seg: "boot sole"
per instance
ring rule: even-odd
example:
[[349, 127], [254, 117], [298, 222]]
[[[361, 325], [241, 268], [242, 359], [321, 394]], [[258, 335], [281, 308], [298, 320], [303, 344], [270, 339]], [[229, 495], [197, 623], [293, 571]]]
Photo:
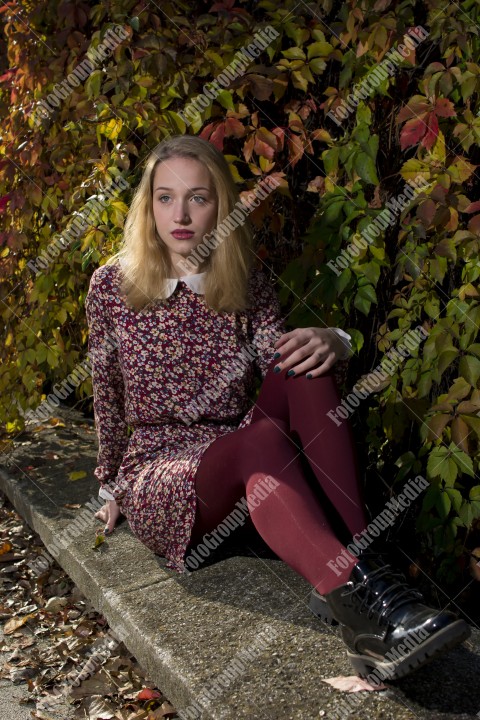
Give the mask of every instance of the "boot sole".
[[334, 617], [324, 597], [317, 592], [314, 587], [311, 592], [309, 603], [309, 609], [326, 624], [331, 626], [335, 626], [339, 625], [338, 621]]
[[471, 629], [465, 621], [460, 619], [433, 635], [418, 646], [401, 660], [383, 661], [367, 655], [359, 655], [347, 651], [347, 655], [354, 669], [360, 677], [365, 678], [377, 670], [381, 680], [393, 680], [403, 677], [461, 643], [471, 635]]

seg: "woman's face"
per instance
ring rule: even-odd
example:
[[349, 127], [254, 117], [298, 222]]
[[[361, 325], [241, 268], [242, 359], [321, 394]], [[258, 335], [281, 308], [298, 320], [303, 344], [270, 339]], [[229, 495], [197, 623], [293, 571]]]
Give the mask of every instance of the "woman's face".
[[[214, 229], [217, 219], [217, 200], [214, 187], [208, 170], [200, 161], [190, 158], [176, 157], [160, 162], [155, 169], [153, 185], [153, 211], [158, 234], [169, 250], [173, 267], [178, 277], [196, 272], [193, 270], [184, 270], [178, 263], [187, 258], [194, 248], [202, 242], [203, 237]], [[197, 273], [206, 265], [204, 260], [201, 266], [196, 268]]]

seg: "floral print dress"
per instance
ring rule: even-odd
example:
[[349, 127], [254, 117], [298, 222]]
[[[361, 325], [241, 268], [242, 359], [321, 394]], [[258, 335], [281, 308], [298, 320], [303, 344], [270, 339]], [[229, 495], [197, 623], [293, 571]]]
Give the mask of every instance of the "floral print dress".
[[[110, 490], [135, 536], [151, 550], [167, 559], [167, 568], [181, 572], [196, 513], [195, 475], [204, 452], [215, 439], [251, 423], [255, 373], [263, 380], [275, 352], [274, 343], [286, 330], [275, 291], [262, 271], [252, 267], [249, 278], [249, 310], [235, 313], [218, 313], [207, 306], [199, 286], [182, 280], [169, 280], [171, 293], [165, 302], [154, 301], [138, 312], [128, 306], [119, 289], [121, 267], [118, 262], [100, 267], [93, 272], [85, 302], [89, 333], [88, 347], [92, 369], [94, 414], [99, 447], [95, 477]], [[128, 426], [134, 431], [129, 437]]]

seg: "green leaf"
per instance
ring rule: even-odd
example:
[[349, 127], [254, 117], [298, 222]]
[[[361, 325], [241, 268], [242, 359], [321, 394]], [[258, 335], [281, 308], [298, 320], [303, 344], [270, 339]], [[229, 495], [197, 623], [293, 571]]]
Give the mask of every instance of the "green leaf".
[[327, 175], [337, 172], [338, 166], [339, 148], [340, 147], [336, 146], [324, 151], [321, 156], [324, 164], [324, 168]]
[[462, 474], [466, 474], [471, 477], [475, 477], [472, 460], [466, 453], [461, 450], [455, 445], [453, 450], [452, 448], [452, 455], [453, 459], [461, 473]]
[[355, 296], [354, 302], [354, 306], [361, 312], [366, 315], [369, 313], [372, 302], [376, 303], [377, 301], [375, 289], [372, 285], [366, 285], [359, 288]]
[[326, 63], [323, 59], [319, 58], [314, 58], [309, 62], [309, 66], [312, 72], [315, 74], [319, 75], [323, 73], [326, 67]]
[[446, 487], [445, 490], [451, 501], [455, 511], [458, 513], [462, 505], [463, 499], [461, 494], [459, 490], [450, 487]]
[[235, 109], [235, 105], [232, 97], [232, 93], [227, 90], [223, 90], [218, 93], [216, 100], [226, 109], [234, 111]]
[[377, 175], [375, 164], [371, 157], [364, 152], [360, 152], [355, 159], [354, 166], [355, 170], [361, 178], [361, 179], [370, 184], [378, 185], [379, 181]]
[[87, 95], [90, 99], [96, 99], [100, 94], [100, 90], [103, 74], [101, 70], [94, 70], [88, 78], [85, 83], [85, 87]]
[[466, 528], [470, 528], [474, 518], [474, 514], [472, 506], [467, 500], [462, 506], [459, 512], [459, 516]]
[[351, 341], [352, 349], [354, 353], [358, 354], [362, 348], [364, 344], [364, 337], [362, 333], [358, 330], [354, 328], [348, 328], [346, 331], [350, 334], [352, 339]]
[[471, 488], [469, 494], [469, 499], [473, 501], [480, 501], [480, 485], [478, 485]]
[[309, 60], [313, 58], [322, 57], [326, 57], [333, 51], [333, 47], [329, 42], [316, 42], [308, 46], [307, 51]]
[[300, 47], [296, 47], [281, 51], [285, 58], [292, 60], [307, 60], [304, 52]]
[[437, 498], [435, 503], [435, 507], [437, 510], [439, 515], [442, 520], [446, 519], [450, 511], [451, 507], [451, 501], [449, 495], [445, 492], [440, 492]]
[[344, 291], [348, 284], [352, 276], [352, 271], [347, 267], [336, 280], [335, 283], [337, 289], [338, 295], [339, 295]]
[[133, 29], [137, 32], [139, 31], [139, 19], [137, 16], [133, 16], [135, 17], [132, 17], [127, 21]]
[[427, 512], [433, 508], [436, 504], [441, 493], [441, 490], [439, 486], [433, 483], [427, 490], [424, 496], [422, 503], [422, 511]]
[[480, 360], [472, 355], [467, 355], [460, 358], [459, 369], [459, 374], [467, 380], [472, 386], [476, 386], [478, 378], [480, 377]]

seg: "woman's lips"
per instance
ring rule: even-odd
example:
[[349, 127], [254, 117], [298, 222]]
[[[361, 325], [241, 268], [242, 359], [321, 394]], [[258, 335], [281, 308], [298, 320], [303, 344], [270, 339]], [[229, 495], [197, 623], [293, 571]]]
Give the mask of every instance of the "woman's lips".
[[175, 238], [180, 239], [187, 239], [193, 236], [194, 232], [193, 231], [181, 230], [176, 230], [171, 233]]

